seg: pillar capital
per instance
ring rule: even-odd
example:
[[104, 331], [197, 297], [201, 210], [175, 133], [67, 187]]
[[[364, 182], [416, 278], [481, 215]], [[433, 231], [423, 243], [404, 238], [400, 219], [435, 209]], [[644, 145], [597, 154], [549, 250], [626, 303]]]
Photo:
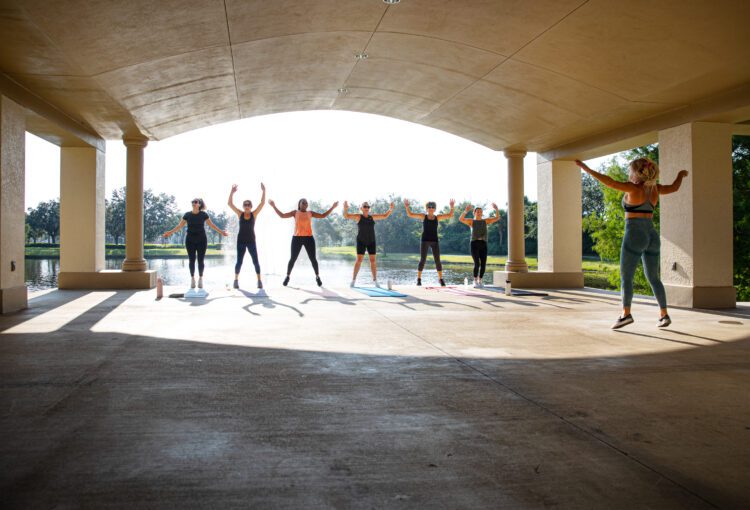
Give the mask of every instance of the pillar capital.
[[523, 158], [527, 155], [527, 151], [526, 150], [518, 149], [509, 149], [503, 151], [504, 156], [509, 159], [514, 158]]
[[139, 135], [134, 135], [136, 136], [130, 135], [132, 136], [123, 136], [123, 142], [126, 147], [138, 147], [145, 148], [147, 145], [149, 140], [145, 136]]

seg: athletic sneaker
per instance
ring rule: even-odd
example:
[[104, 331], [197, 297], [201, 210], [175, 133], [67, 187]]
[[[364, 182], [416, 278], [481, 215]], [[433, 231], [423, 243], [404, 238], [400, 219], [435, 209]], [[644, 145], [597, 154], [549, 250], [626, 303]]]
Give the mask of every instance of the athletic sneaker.
[[376, 288], [380, 288], [380, 285], [378, 281], [377, 280], [373, 280], [373, 284]]
[[631, 314], [626, 315], [628, 316], [622, 317], [618, 317], [617, 321], [611, 326], [611, 329], [618, 329], [630, 324], [631, 324], [635, 321], [634, 320]]
[[321, 287], [322, 287], [323, 284], [322, 281], [319, 276], [316, 276], [316, 281], [318, 286]]
[[199, 277], [198, 282], [198, 288], [201, 289], [203, 288], [203, 278], [201, 277]]
[[481, 286], [482, 285], [478, 282], [475, 282], [473, 286], [473, 288], [480, 288]]
[[290, 280], [290, 277], [288, 276], [287, 275], [283, 282], [283, 286], [287, 286]]
[[235, 279], [233, 284], [233, 288], [235, 289], [239, 289], [239, 284], [237, 279]]
[[661, 317], [658, 322], [657, 327], [662, 328], [668, 327], [671, 323], [671, 319], [668, 315], [664, 315], [666, 316]]
[[421, 286], [422, 285], [421, 278], [418, 278], [417, 281], [417, 286]]
[[257, 288], [259, 289], [263, 289], [263, 284], [261, 280], [257, 280]]
[[445, 281], [442, 278], [438, 281], [440, 282], [440, 286], [445, 287], [446, 285]]
[[191, 283], [190, 288], [193, 289], [196, 287], [196, 282], [194, 277], [191, 277]]
[[352, 288], [355, 287], [355, 280], [352, 280], [350, 283], [350, 287]]

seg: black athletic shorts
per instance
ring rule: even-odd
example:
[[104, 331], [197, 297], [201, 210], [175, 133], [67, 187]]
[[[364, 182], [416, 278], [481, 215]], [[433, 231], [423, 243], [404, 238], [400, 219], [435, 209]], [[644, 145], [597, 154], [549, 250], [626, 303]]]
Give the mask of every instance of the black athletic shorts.
[[367, 244], [357, 241], [356, 244], [356, 253], [359, 255], [364, 255], [366, 251], [371, 255], [376, 255], [376, 243], [374, 242]]

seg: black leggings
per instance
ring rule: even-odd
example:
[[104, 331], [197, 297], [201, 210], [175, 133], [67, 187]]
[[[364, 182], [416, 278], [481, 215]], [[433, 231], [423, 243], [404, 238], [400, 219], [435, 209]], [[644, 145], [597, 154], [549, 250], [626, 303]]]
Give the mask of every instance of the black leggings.
[[290, 275], [296, 261], [303, 246], [304, 247], [312, 264], [315, 274], [318, 275], [319, 271], [316, 255], [316, 246], [314, 237], [310, 236], [293, 236], [291, 244], [291, 256], [288, 264], [287, 275]]
[[471, 255], [474, 262], [473, 274], [475, 278], [484, 276], [485, 272], [488, 253], [487, 242], [483, 240], [472, 240], [470, 244], [471, 250]]
[[423, 270], [426, 262], [428, 250], [431, 248], [437, 271], [442, 271], [442, 265], [440, 259], [440, 255], [439, 242], [435, 241], [422, 241], [420, 251], [420, 259], [418, 267], [419, 272]]
[[235, 274], [239, 274], [243, 263], [244, 257], [246, 251], [250, 253], [256, 274], [260, 274], [261, 271], [258, 258], [257, 249], [255, 241], [245, 242], [237, 241], [237, 261], [235, 267]]
[[199, 274], [202, 278], [204, 270], [204, 259], [207, 248], [207, 237], [200, 237], [196, 238], [186, 237], [185, 244], [189, 258], [189, 269], [192, 278], [194, 276], [195, 270], [196, 254], [197, 256]]

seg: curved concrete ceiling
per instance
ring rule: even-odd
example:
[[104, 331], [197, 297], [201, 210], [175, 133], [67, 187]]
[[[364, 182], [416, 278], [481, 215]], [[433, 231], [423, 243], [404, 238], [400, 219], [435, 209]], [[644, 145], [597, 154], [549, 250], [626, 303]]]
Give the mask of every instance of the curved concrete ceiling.
[[[131, 0], [127, 2], [80, 0], [0, 0], [0, 69], [8, 77], [106, 139], [118, 138], [137, 130], [156, 140], [213, 124], [269, 113], [303, 110], [338, 109], [386, 115], [448, 131], [494, 149], [519, 148], [543, 152], [740, 90], [740, 106], [750, 107], [750, 38], [750, 2], [743, 0], [694, 1], [674, 0], [405, 0], [390, 6], [379, 0]], [[728, 112], [721, 120], [738, 121], [743, 113]]]

